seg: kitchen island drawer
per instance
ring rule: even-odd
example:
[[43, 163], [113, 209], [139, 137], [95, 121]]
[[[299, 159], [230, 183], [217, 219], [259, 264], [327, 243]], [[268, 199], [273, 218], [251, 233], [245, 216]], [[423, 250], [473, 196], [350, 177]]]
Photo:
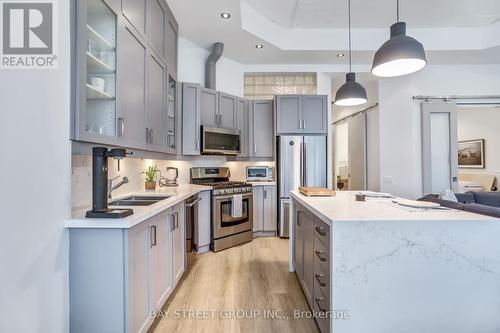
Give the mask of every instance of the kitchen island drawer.
[[318, 289], [319, 290], [324, 294], [329, 297], [330, 293], [330, 285], [331, 281], [329, 272], [325, 270], [323, 266], [316, 261], [315, 260], [314, 271], [314, 294], [317, 294]]
[[329, 250], [330, 246], [330, 226], [315, 216], [314, 217], [314, 234]]
[[314, 260], [314, 267], [321, 265], [323, 269], [327, 272], [331, 271], [330, 270], [330, 253], [329, 248], [326, 247], [323, 243], [324, 242], [319, 241], [317, 237], [314, 237], [314, 250], [313, 254]]
[[314, 295], [313, 310], [318, 313], [317, 317], [315, 319], [317, 323], [321, 333], [326, 333], [330, 332], [330, 318], [327, 317], [330, 315], [330, 302], [328, 297], [323, 294], [320, 290], [316, 291], [315, 289]]

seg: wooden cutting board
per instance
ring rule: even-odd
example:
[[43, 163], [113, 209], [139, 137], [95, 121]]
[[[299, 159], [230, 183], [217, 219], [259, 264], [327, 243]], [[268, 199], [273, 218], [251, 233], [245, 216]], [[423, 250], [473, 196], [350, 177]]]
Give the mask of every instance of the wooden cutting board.
[[336, 192], [332, 190], [326, 188], [318, 187], [299, 187], [299, 192], [307, 196], [335, 196]]

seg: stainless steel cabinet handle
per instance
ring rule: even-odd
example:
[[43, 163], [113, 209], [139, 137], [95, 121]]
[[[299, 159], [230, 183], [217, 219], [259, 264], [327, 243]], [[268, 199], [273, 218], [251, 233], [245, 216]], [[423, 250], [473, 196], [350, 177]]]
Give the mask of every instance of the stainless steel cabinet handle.
[[323, 297], [316, 297], [315, 300], [318, 305], [320, 311], [322, 312], [326, 312], [328, 310], [326, 309], [322, 306], [321, 302], [325, 300], [324, 299]]
[[200, 151], [200, 140], [198, 137], [197, 142], [196, 146], [197, 144], [197, 150]]
[[116, 120], [118, 121], [117, 126], [117, 132], [118, 137], [122, 137], [124, 132], [124, 118], [122, 117], [120, 117]]
[[146, 143], [149, 143], [150, 135], [149, 128], [146, 128]]
[[258, 153], [257, 152], [257, 147], [255, 143], [254, 145], [254, 154]]
[[197, 204], [198, 202], [202, 200], [202, 198], [197, 198], [196, 200], [191, 203], [184, 205], [188, 208], [190, 208]]
[[153, 132], [154, 134], [152, 127], [149, 131], [149, 139], [150, 141], [148, 142], [152, 144], [153, 142]]
[[151, 232], [151, 247], [156, 246], [157, 244], [156, 230], [156, 226], [151, 226], [150, 230]]
[[317, 274], [315, 274], [315, 276], [317, 280], [320, 285], [320, 286], [324, 287], [328, 284], [325, 282], [321, 280], [323, 279], [320, 279], [326, 275], [319, 273]]
[[174, 215], [169, 215], [170, 219], [170, 231], [174, 231], [175, 230], [175, 226]]
[[301, 211], [297, 211], [297, 215], [296, 222], [297, 226], [300, 226], [301, 224], [301, 216], [302, 212]]
[[317, 257], [318, 257], [321, 262], [326, 262], [328, 257], [324, 256], [325, 252], [316, 250], [315, 253]]
[[264, 199], [267, 199], [267, 191], [268, 190], [264, 189]]
[[176, 230], [179, 226], [178, 221], [179, 223], [179, 213], [177, 212], [174, 213], [175, 223], [175, 228]]
[[315, 229], [319, 235], [324, 236], [326, 236], [326, 232], [324, 227], [316, 227]]
[[305, 120], [301, 121], [303, 122], [303, 127], [301, 128], [305, 129], [306, 127], [306, 121]]
[[303, 186], [308, 186], [307, 168], [307, 145], [305, 142], [303, 145], [303, 160], [304, 158], [303, 167], [303, 173], [304, 177]]

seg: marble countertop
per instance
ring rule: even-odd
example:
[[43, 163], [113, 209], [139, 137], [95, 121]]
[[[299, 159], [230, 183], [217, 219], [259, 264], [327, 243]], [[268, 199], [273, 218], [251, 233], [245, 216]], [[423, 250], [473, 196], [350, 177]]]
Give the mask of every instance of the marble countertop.
[[213, 189], [208, 186], [204, 186], [188, 184], [182, 184], [177, 187], [169, 188], [163, 188], [151, 191], [145, 190], [134, 192], [118, 197], [112, 199], [117, 200], [133, 195], [155, 196], [168, 195], [173, 195], [150, 206], [142, 206], [126, 207], [134, 209], [134, 214], [125, 218], [119, 219], [93, 219], [85, 218], [85, 213], [91, 207], [83, 207], [72, 210], [72, 218], [65, 220], [65, 228], [117, 228], [125, 229], [130, 228], [161, 212], [198, 193], [204, 191]]
[[397, 198], [384, 199], [380, 198], [368, 198], [363, 202], [355, 201], [355, 194], [360, 191], [337, 191], [336, 197], [308, 197], [303, 195], [297, 191], [292, 191], [291, 196], [327, 223], [351, 221], [417, 221], [424, 220], [443, 221], [447, 220], [456, 221], [485, 221], [489, 220], [496, 221], [500, 220], [492, 217], [462, 211], [452, 210], [412, 210], [393, 203], [391, 202]]

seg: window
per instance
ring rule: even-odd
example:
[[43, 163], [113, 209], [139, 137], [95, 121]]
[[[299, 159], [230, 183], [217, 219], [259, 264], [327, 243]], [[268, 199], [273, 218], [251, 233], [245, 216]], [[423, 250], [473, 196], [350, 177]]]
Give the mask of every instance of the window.
[[317, 83], [316, 77], [316, 73], [275, 73], [271, 74], [267, 73], [246, 73], [245, 75], [244, 90], [245, 98], [250, 99], [273, 99], [275, 95], [298, 94], [316, 94]]

